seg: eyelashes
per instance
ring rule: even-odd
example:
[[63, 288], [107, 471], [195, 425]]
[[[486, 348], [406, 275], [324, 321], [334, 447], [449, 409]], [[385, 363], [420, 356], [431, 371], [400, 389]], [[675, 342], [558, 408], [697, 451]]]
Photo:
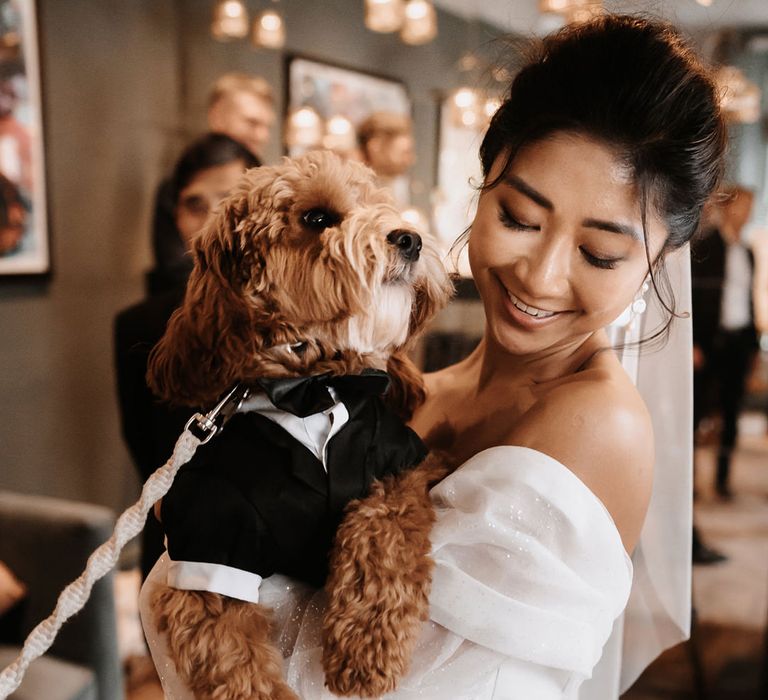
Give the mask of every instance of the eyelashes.
[[[540, 225], [527, 224], [517, 220], [505, 207], [500, 206], [498, 214], [499, 220], [507, 229], [528, 232], [541, 230]], [[618, 263], [622, 261], [622, 257], [608, 258], [598, 256], [592, 253], [583, 246], [579, 246], [579, 250], [586, 262], [596, 268], [606, 270], [615, 269]]]
[[614, 269], [618, 263], [623, 259], [621, 258], [603, 258], [593, 255], [583, 247], [578, 248], [587, 262], [595, 267], [602, 269]]
[[499, 219], [504, 226], [513, 230], [534, 231], [540, 230], [540, 227], [536, 225], [525, 224], [515, 219], [509, 211], [502, 206], [499, 210]]

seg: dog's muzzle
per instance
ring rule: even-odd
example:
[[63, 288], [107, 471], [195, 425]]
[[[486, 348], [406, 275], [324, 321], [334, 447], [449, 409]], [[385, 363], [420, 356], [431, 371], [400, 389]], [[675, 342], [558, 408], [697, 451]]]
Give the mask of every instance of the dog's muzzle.
[[400, 256], [407, 262], [414, 262], [418, 260], [422, 246], [422, 240], [420, 235], [415, 232], [403, 229], [399, 229], [393, 231], [388, 234], [386, 240], [392, 245], [396, 247]]

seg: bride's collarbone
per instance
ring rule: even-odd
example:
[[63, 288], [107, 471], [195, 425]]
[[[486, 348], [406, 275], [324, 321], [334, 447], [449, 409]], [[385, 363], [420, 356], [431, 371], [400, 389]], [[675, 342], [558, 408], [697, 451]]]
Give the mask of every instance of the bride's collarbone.
[[430, 448], [448, 452], [456, 458], [468, 458], [490, 447], [509, 444], [507, 439], [518, 422], [535, 406], [537, 399], [531, 391], [522, 390], [513, 392], [498, 392], [494, 395], [437, 397], [416, 416], [413, 427], [422, 434]]
[[539, 438], [551, 439], [554, 422], [563, 425], [572, 423], [577, 418], [588, 420], [579, 407], [574, 405], [574, 397], [613, 396], [616, 390], [632, 393], [636, 390], [603, 363], [596, 363], [590, 368], [546, 383], [499, 386], [480, 392], [442, 386], [442, 391], [433, 393], [415, 417], [413, 426], [431, 448], [447, 451], [457, 457], [468, 458], [488, 448], [504, 445], [524, 445], [539, 444]]

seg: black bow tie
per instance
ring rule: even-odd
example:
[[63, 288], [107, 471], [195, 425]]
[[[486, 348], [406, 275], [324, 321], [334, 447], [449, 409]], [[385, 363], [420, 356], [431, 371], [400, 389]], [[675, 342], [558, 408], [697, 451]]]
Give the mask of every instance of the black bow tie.
[[328, 390], [331, 386], [341, 394], [374, 395], [382, 395], [388, 388], [391, 380], [385, 371], [366, 368], [361, 374], [335, 376], [328, 373], [303, 377], [295, 377], [274, 379], [262, 378], [255, 380], [276, 407], [300, 417], [305, 417], [331, 408], [336, 402]]

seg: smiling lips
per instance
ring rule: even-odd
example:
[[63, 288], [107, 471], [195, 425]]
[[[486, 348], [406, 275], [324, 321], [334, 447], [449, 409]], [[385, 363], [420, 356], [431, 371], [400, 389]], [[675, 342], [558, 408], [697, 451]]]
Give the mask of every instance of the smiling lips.
[[542, 319], [551, 318], [560, 312], [542, 310], [526, 304], [519, 299], [508, 290], [505, 289], [508, 296], [513, 305], [519, 310], [533, 318]]

